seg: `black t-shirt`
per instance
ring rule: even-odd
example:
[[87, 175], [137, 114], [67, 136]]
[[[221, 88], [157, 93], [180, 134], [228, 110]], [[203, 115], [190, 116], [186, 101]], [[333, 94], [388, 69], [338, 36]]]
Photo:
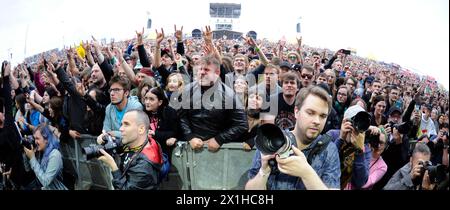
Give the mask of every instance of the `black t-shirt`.
[[[296, 120], [294, 110], [295, 106], [295, 102], [291, 105], [287, 104], [283, 97], [283, 93], [279, 93], [278, 95], [274, 95], [271, 97], [278, 97], [278, 110], [277, 115], [275, 119], [275, 124], [284, 130], [284, 129], [288, 129], [291, 130], [295, 127]], [[271, 99], [274, 100], [274, 98]]]

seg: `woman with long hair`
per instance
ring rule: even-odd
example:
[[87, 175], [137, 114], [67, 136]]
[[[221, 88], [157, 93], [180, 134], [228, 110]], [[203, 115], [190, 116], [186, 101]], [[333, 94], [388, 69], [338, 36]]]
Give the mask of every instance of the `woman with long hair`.
[[150, 128], [149, 133], [161, 146], [163, 152], [168, 155], [170, 162], [172, 150], [177, 140], [178, 128], [178, 123], [177, 114], [175, 110], [168, 105], [168, 99], [167, 99], [163, 89], [159, 87], [153, 87], [146, 92], [143, 96], [145, 111], [148, 115], [150, 120]]
[[59, 141], [50, 129], [48, 125], [44, 124], [40, 124], [34, 131], [33, 135], [36, 148], [32, 145], [28, 148], [24, 146], [24, 150], [25, 154], [29, 160], [30, 165], [36, 176], [37, 182], [34, 182], [44, 190], [67, 190], [62, 181], [62, 175], [63, 165], [62, 156], [59, 150]]

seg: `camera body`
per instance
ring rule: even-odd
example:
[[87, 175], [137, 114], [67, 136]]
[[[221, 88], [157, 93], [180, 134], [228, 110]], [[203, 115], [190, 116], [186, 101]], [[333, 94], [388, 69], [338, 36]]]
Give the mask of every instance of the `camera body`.
[[110, 135], [104, 135], [103, 138], [104, 144], [100, 145], [94, 144], [92, 144], [87, 147], [83, 147], [82, 149], [82, 153], [86, 155], [86, 159], [89, 160], [93, 158], [97, 158], [103, 155], [100, 151], [100, 148], [104, 150], [108, 153], [112, 155], [116, 154], [120, 154], [123, 153], [123, 145], [121, 139], [122, 138], [117, 138], [113, 139]]
[[36, 146], [35, 139], [34, 140], [33, 136], [29, 136], [25, 135], [21, 140], [21, 142], [20, 142], [22, 146], [26, 147], [28, 149], [36, 148], [37, 144]]
[[421, 161], [417, 164], [424, 166], [421, 169], [420, 181], [422, 180], [424, 175], [425, 171], [428, 171], [428, 173], [430, 180], [431, 183], [439, 183], [445, 180], [446, 178], [446, 171], [445, 166], [440, 164], [434, 165], [433, 165], [431, 161]]
[[411, 128], [409, 123], [407, 122], [397, 123], [397, 124], [391, 121], [389, 123], [389, 127], [390, 125], [392, 132], [394, 128], [396, 128], [400, 134], [408, 134], [408, 133]]
[[371, 118], [370, 114], [364, 111], [365, 112], [360, 112], [358, 113], [349, 120], [352, 124], [353, 128], [359, 133], [362, 133], [367, 131], [370, 125], [371, 119]]

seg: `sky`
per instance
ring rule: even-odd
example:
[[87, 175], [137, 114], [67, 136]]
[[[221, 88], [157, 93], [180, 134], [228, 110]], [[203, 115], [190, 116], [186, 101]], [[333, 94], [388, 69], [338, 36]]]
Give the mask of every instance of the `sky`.
[[53, 0], [30, 1], [26, 0], [3, 0], [0, 9], [0, 60], [10, 60], [14, 63], [20, 62], [24, 58], [50, 49], [77, 44], [82, 40], [88, 40], [92, 35], [98, 39], [102, 38], [119, 40], [133, 38], [136, 30], [146, 27], [148, 16], [152, 19], [152, 30], [163, 27], [167, 33], [173, 33], [173, 24], [183, 25], [185, 34], [209, 24], [209, 3], [241, 3], [242, 10], [238, 28], [245, 33], [251, 30], [258, 32], [258, 37], [276, 41], [284, 36], [289, 40], [294, 40], [296, 33], [296, 24], [300, 18], [303, 43], [312, 46], [337, 50], [343, 48], [352, 48], [357, 50], [358, 55], [363, 57], [374, 56], [377, 60], [397, 64], [422, 74], [431, 75], [448, 90], [449, 86], [449, 0], [294, 0], [279, 0], [271, 2], [258, 0], [194, 0], [190, 1], [182, 0], [157, 1], [153, 0], [129, 0], [125, 1], [109, 0], [79, 0], [75, 1]]

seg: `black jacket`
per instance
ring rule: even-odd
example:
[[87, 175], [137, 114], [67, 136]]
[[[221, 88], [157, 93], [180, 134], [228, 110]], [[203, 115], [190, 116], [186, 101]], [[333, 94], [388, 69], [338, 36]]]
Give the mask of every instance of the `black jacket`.
[[[219, 145], [229, 142], [243, 142], [240, 138], [248, 129], [247, 117], [240, 101], [234, 97], [233, 90], [226, 86], [220, 81], [218, 81], [207, 90], [201, 88], [198, 82], [194, 82], [185, 87], [181, 105], [183, 106], [179, 110], [179, 115], [182, 132], [186, 140], [189, 141], [194, 138], [199, 138], [205, 141], [214, 137]], [[211, 103], [201, 103], [206, 102], [211, 101]], [[216, 99], [215, 97], [220, 97], [220, 99]]]
[[58, 78], [63, 85], [64, 89], [69, 93], [64, 95], [64, 115], [69, 121], [69, 128], [72, 130], [76, 130], [82, 134], [86, 134], [87, 130], [84, 124], [84, 115], [86, 112], [86, 104], [81, 95], [77, 91], [74, 83], [69, 77], [63, 68], [58, 68], [56, 72]]
[[166, 140], [170, 138], [177, 138], [178, 131], [179, 125], [178, 121], [179, 122], [176, 111], [172, 108], [168, 106], [165, 106], [165, 107], [158, 111], [156, 114], [148, 113], [151, 122], [153, 118], [154, 118], [158, 120], [157, 127], [155, 132], [154, 139], [160, 144], [162, 149], [165, 154], [170, 154], [170, 152], [169, 148], [166, 143]]
[[[151, 162], [149, 158], [149, 153], [147, 153], [151, 151], [146, 150], [147, 147], [141, 152], [132, 161], [135, 152], [131, 151], [123, 153], [121, 156], [121, 162], [119, 166], [119, 170], [113, 171], [112, 174], [113, 178], [112, 183], [116, 190], [154, 190], [158, 189], [158, 183], [159, 167]], [[128, 161], [132, 160], [128, 168], [125, 172], [126, 167], [125, 162], [130, 162]], [[122, 174], [125, 171], [124, 177]]]
[[0, 129], [0, 162], [6, 164], [6, 170], [12, 168], [11, 179], [14, 183], [20, 186], [25, 184], [25, 171], [23, 166], [22, 147], [20, 144], [20, 136], [14, 123], [14, 120], [12, 110], [11, 87], [10, 88], [9, 76], [3, 77], [3, 87], [0, 92], [0, 96], [4, 98], [4, 106], [5, 110], [4, 115], [4, 127]]

